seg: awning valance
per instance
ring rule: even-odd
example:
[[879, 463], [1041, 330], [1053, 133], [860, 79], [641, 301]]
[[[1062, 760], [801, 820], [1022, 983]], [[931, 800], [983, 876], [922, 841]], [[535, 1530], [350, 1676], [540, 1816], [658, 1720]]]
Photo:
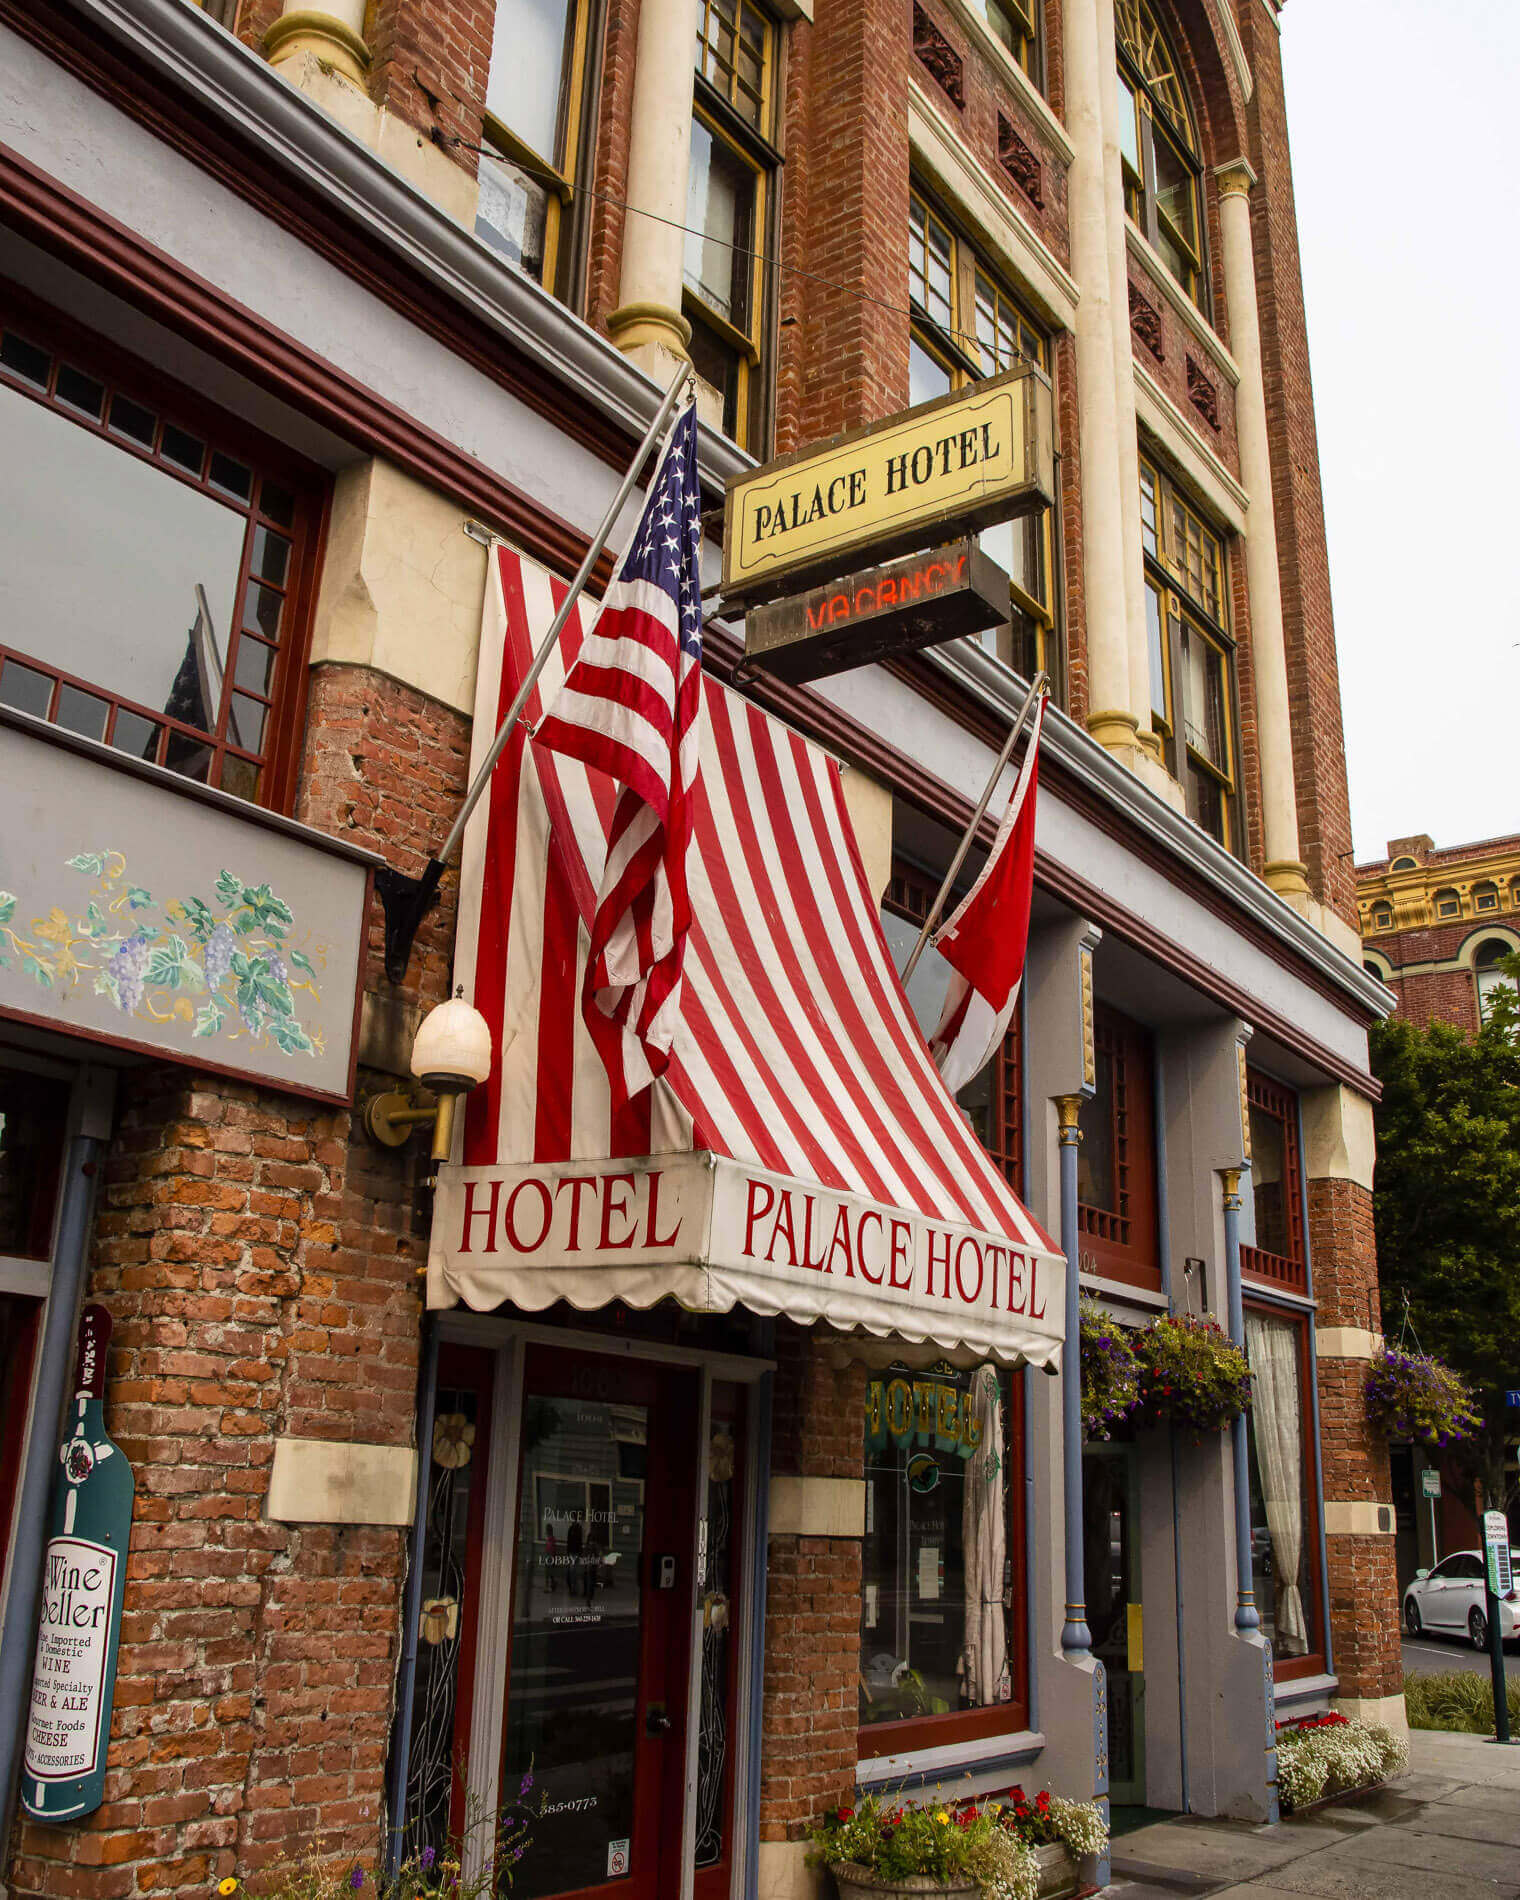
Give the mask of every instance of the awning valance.
[[[938, 1076], [897, 980], [859, 857], [834, 760], [722, 685], [704, 681], [703, 786], [690, 879], [693, 904], [681, 1024], [669, 1070], [614, 1129], [605, 1069], [579, 1015], [581, 970], [613, 801], [609, 782], [514, 735], [464, 842], [457, 976], [493, 1028], [497, 1067], [469, 1102], [458, 1161], [440, 1170], [429, 1259], [429, 1304], [542, 1309], [561, 1299], [588, 1310], [618, 1299], [641, 1308], [669, 1295], [695, 1311], [749, 1310], [1044, 1364], [1059, 1358], [1065, 1262], [983, 1150]], [[487, 745], [557, 605], [560, 584], [522, 557], [500, 548], [492, 555], [475, 722], [477, 751]], [[574, 617], [540, 682], [546, 704], [578, 649], [582, 629]]]

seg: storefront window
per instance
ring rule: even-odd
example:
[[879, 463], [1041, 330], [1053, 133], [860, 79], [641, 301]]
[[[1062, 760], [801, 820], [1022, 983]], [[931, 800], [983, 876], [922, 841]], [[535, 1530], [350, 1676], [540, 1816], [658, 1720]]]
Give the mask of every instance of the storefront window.
[[1022, 1726], [1025, 1714], [1022, 1631], [1025, 1605], [1021, 1503], [1021, 1381], [988, 1363], [969, 1371], [941, 1365], [926, 1373], [899, 1366], [868, 1376], [865, 1393], [866, 1528], [863, 1546], [859, 1715], [864, 1753], [885, 1752], [905, 1745], [896, 1724], [922, 1725], [914, 1739], [926, 1744]]
[[1251, 1183], [1254, 1243], [1241, 1246], [1242, 1273], [1248, 1278], [1268, 1282], [1288, 1291], [1303, 1293], [1307, 1287], [1307, 1268], [1302, 1216], [1297, 1097], [1292, 1090], [1253, 1070], [1247, 1073], [1247, 1095], [1251, 1152]]
[[1314, 1459], [1309, 1427], [1306, 1332], [1302, 1321], [1248, 1308], [1245, 1317], [1247, 1355], [1253, 1375], [1253, 1404], [1248, 1416], [1253, 1587], [1263, 1632], [1272, 1642], [1278, 1664], [1294, 1664], [1320, 1649], [1314, 1492]]
[[1154, 1060], [1150, 1036], [1140, 1025], [1102, 1005], [1095, 1013], [1095, 1092], [1082, 1104], [1079, 1121], [1082, 1138], [1078, 1151], [1078, 1214], [1083, 1272], [1160, 1290], [1154, 1113]]

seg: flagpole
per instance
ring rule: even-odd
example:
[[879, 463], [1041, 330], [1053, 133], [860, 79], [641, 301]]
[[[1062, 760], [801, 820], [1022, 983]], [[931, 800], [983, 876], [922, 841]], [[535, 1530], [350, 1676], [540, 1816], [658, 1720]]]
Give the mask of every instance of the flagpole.
[[973, 841], [997, 783], [1010, 759], [1014, 748], [1042, 691], [1048, 692], [1048, 675], [1043, 670], [1038, 672], [1030, 686], [940, 886], [917, 940], [900, 976], [901, 983], [906, 986], [934, 930], [950, 890]]
[[430, 861], [419, 878], [411, 878], [387, 866], [375, 874], [385, 914], [385, 963], [387, 978], [396, 983], [403, 981], [418, 927], [435, 900], [444, 870], [510, 739], [530, 695], [615, 528], [619, 516], [653, 446], [673, 412], [684, 388], [694, 379], [690, 363], [682, 362], [654, 415], [594, 538], [481, 764], [470, 783], [461, 806], [441, 849]]

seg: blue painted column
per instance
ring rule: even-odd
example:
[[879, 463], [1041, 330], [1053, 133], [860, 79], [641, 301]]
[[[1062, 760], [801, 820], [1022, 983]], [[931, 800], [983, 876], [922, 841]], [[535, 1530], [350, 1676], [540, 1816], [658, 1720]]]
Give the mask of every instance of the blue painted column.
[[[1254, 1600], [1247, 1436], [1247, 1421], [1244, 1413], [1232, 1425], [1235, 1529], [1238, 1581], [1234, 1626], [1239, 1632], [1258, 1630], [1261, 1624]], [[1244, 1351], [1245, 1342], [1240, 1250], [1241, 1168], [1219, 1169], [1223, 1190], [1228, 1331], [1233, 1342]]]
[[1066, 1257], [1065, 1315], [1065, 1345], [1062, 1380], [1066, 1606], [1060, 1645], [1067, 1658], [1074, 1659], [1090, 1654], [1091, 1636], [1085, 1617], [1085, 1602], [1079, 1294], [1078, 1166], [1080, 1094], [1058, 1096], [1061, 1235]]
[[423, 1581], [432, 1463], [432, 1443], [436, 1405], [439, 1337], [436, 1314], [423, 1311], [417, 1409], [417, 1469], [407, 1577], [403, 1601], [402, 1650], [390, 1764], [389, 1809], [385, 1856], [386, 1875], [393, 1880], [403, 1860], [407, 1821], [406, 1798], [409, 1776]]

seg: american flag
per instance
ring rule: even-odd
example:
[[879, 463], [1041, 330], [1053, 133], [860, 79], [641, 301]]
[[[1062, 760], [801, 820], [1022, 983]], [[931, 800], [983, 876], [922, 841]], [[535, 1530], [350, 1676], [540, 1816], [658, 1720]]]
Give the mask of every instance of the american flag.
[[666, 1069], [679, 1012], [686, 941], [691, 919], [686, 868], [699, 775], [701, 720], [701, 532], [694, 401], [679, 412], [659, 458], [643, 511], [625, 556], [577, 659], [534, 735], [538, 744], [604, 773], [620, 785], [592, 924], [582, 997], [584, 1018], [600, 1048], [609, 1022], [623, 1038], [622, 1061], [608, 1065], [632, 1096]]

